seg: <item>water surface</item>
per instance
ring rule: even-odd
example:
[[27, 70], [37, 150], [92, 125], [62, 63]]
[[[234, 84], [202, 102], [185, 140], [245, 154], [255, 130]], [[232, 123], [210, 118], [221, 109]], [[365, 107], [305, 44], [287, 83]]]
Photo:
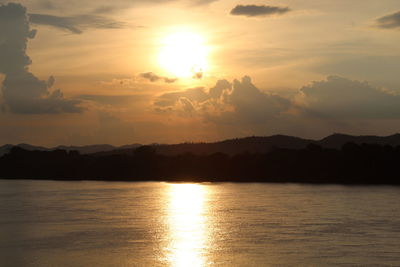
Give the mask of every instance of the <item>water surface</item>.
[[0, 266], [330, 266], [334, 265], [343, 266], [400, 266], [400, 187], [325, 186], [284, 184], [173, 184], [154, 182], [140, 183], [104, 182], [9, 181], [0, 179]]

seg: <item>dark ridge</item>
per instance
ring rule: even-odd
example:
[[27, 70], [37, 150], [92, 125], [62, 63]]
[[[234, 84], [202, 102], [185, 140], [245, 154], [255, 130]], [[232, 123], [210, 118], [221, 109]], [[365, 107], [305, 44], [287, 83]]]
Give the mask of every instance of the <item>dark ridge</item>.
[[225, 153], [231, 155], [247, 152], [248, 153], [264, 153], [270, 151], [275, 148], [291, 148], [296, 149], [305, 148], [308, 144], [316, 142], [315, 141], [296, 137], [281, 135], [273, 135], [275, 136], [263, 137], [259, 137], [255, 136], [242, 138], [233, 139], [212, 143], [188, 143], [169, 145], [153, 145], [157, 153], [165, 155], [176, 155], [186, 153], [192, 153], [198, 155], [206, 155], [220, 152], [221, 153]]
[[384, 137], [378, 136], [367, 136], [369, 135], [361, 136], [355, 136], [343, 134], [336, 133], [336, 134], [331, 135], [320, 140], [318, 143], [320, 145], [327, 148], [339, 148], [345, 144], [349, 142], [353, 142], [357, 144], [374, 144], [387, 145], [396, 146], [400, 145], [400, 134], [396, 134]]
[[[310, 144], [317, 144], [324, 148], [332, 148], [339, 149], [345, 144], [351, 142], [358, 144], [375, 144], [395, 146], [400, 146], [400, 134], [396, 134], [384, 137], [378, 136], [355, 136], [336, 133], [319, 140], [304, 139], [297, 137], [282, 135], [276, 135], [264, 137], [260, 136], [254, 136], [242, 138], [231, 139], [217, 142], [205, 143], [157, 144], [150, 145], [158, 154], [171, 156], [189, 153], [196, 155], [208, 155], [216, 153], [224, 153], [228, 155], [234, 155], [242, 153], [267, 153], [277, 148], [296, 149], [306, 148]], [[96, 154], [96, 156], [115, 155], [113, 154], [129, 155], [133, 153], [135, 149], [141, 146], [140, 144], [125, 145], [118, 147], [106, 144], [100, 145], [78, 146], [60, 146], [52, 148], [39, 147], [26, 144], [20, 144], [16, 146], [29, 150], [53, 151], [59, 149], [70, 151], [76, 150], [83, 154]], [[5, 145], [0, 148], [0, 156], [9, 152], [13, 145]]]
[[[385, 137], [373, 136], [355, 136], [343, 134], [334, 134], [320, 140], [305, 139], [297, 137], [282, 135], [276, 135], [265, 137], [256, 136], [232, 139], [210, 143], [192, 143], [170, 144], [155, 144], [151, 145], [155, 150], [159, 154], [171, 156], [188, 153], [196, 155], [209, 155], [215, 153], [224, 153], [229, 155], [233, 155], [241, 153], [266, 153], [277, 148], [296, 149], [306, 148], [310, 144], [314, 144], [319, 145], [324, 148], [333, 148], [340, 149], [345, 143], [352, 142], [359, 144], [376, 144], [396, 146], [400, 145], [400, 134], [397, 134]], [[116, 150], [98, 153], [99, 155], [124, 154], [132, 154], [134, 149], [116, 149]]]
[[89, 154], [101, 152], [111, 151], [115, 151], [121, 149], [134, 149], [142, 145], [141, 144], [137, 144], [125, 145], [118, 147], [106, 144], [95, 145], [79, 146], [60, 146], [49, 148], [27, 144], [22, 143], [22, 144], [15, 145], [7, 144], [0, 147], [0, 157], [8, 153], [13, 147], [18, 147], [30, 151], [52, 151], [57, 150], [74, 151], [78, 151], [82, 154]]

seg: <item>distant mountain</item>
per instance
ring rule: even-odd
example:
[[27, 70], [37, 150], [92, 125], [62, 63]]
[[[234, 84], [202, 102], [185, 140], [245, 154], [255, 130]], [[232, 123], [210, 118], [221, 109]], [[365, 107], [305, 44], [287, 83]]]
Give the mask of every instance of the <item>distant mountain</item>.
[[[400, 134], [396, 134], [384, 137], [378, 136], [355, 136], [335, 133], [320, 140], [305, 139], [291, 136], [281, 135], [276, 135], [265, 137], [258, 137], [256, 136], [226, 140], [218, 142], [206, 143], [192, 143], [170, 144], [151, 144], [150, 146], [159, 154], [171, 156], [180, 154], [191, 153], [197, 155], [207, 155], [215, 153], [224, 153], [230, 155], [245, 153], [263, 153], [271, 151], [275, 148], [298, 149], [302, 149], [306, 147], [310, 144], [315, 144], [325, 148], [340, 148], [345, 144], [351, 142], [358, 144], [375, 144], [396, 146], [400, 146]], [[95, 154], [99, 156], [118, 154], [131, 154], [137, 148], [141, 146], [140, 144], [125, 145], [118, 147], [106, 144], [82, 146], [60, 146], [52, 148], [48, 148], [26, 144], [19, 144], [17, 146], [30, 151], [34, 150], [49, 151], [60, 149], [69, 151], [76, 150], [83, 154]], [[4, 155], [14, 146], [9, 144], [0, 147], [0, 156]]]
[[73, 150], [78, 151], [82, 154], [89, 154], [101, 152], [105, 152], [117, 150], [122, 149], [134, 149], [141, 146], [141, 144], [134, 144], [117, 147], [111, 145], [105, 144], [96, 145], [78, 146], [59, 146], [51, 148], [48, 148], [39, 146], [35, 146], [27, 144], [21, 144], [15, 145], [7, 144], [0, 147], [0, 156], [2, 156], [7, 153], [14, 147], [19, 147], [29, 151], [51, 151], [59, 149], [62, 150], [71, 151]]
[[400, 146], [400, 134], [396, 134], [384, 137], [378, 136], [355, 136], [343, 134], [333, 134], [318, 141], [318, 144], [323, 147], [330, 148], [339, 148], [346, 143], [352, 142], [358, 144], [378, 144], [383, 145]]
[[35, 146], [28, 144], [23, 143], [16, 146], [18, 146], [19, 147], [29, 151], [37, 150], [42, 151], [48, 151], [51, 149], [40, 146]]
[[117, 149], [118, 148], [111, 145], [105, 144], [99, 144], [101, 145], [97, 145], [79, 146], [57, 146], [57, 147], [52, 149], [52, 150], [59, 149], [69, 151], [74, 151], [72, 150], [78, 151], [82, 154], [89, 154], [98, 152], [103, 151], [109, 151]]
[[250, 137], [234, 139], [211, 143], [187, 143], [167, 145], [152, 145], [157, 153], [167, 155], [175, 155], [189, 153], [200, 155], [210, 154], [220, 152], [231, 155], [248, 152], [249, 153], [263, 153], [271, 151], [275, 148], [298, 149], [302, 149], [306, 147], [310, 144], [315, 144], [325, 148], [334, 148], [339, 149], [345, 144], [351, 142], [358, 144], [375, 144], [396, 146], [400, 146], [400, 134], [396, 134], [384, 137], [376, 136], [355, 136], [343, 134], [334, 134], [319, 140], [314, 140], [282, 135], [276, 135], [265, 137]]
[[0, 147], [0, 156], [4, 156], [3, 155], [8, 153], [13, 147], [19, 147], [29, 151], [39, 150], [40, 151], [49, 151], [50, 149], [44, 147], [36, 146], [31, 145], [22, 143], [22, 144], [15, 145], [7, 144]]
[[299, 149], [304, 148], [311, 143], [315, 143], [315, 141], [296, 137], [280, 135], [273, 135], [275, 136], [263, 137], [249, 137], [237, 139], [233, 139], [212, 143], [187, 143], [168, 145], [152, 145], [157, 153], [167, 155], [174, 155], [187, 153], [191, 153], [199, 155], [211, 154], [220, 152], [232, 155], [242, 153], [264, 153], [269, 151], [274, 148], [286, 148]]
[[10, 151], [13, 146], [14, 145], [8, 144], [1, 146], [0, 149], [0, 156], [2, 156]]

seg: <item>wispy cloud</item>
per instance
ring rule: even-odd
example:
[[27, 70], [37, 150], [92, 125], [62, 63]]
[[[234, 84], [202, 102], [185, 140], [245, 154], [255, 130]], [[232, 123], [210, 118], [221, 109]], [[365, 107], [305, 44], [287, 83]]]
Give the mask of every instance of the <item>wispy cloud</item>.
[[274, 15], [280, 15], [288, 12], [291, 10], [287, 7], [272, 6], [264, 5], [238, 5], [232, 9], [230, 13], [232, 15], [240, 16], [253, 17], [260, 17]]
[[43, 14], [29, 14], [29, 19], [31, 23], [41, 25], [45, 25], [55, 27], [59, 29], [65, 30], [75, 34], [79, 34], [83, 32], [83, 30], [88, 28], [107, 29], [116, 29], [123, 28], [127, 27], [127, 24], [113, 19], [101, 16], [95, 15], [84, 15], [70, 16], [66, 17], [49, 15]]
[[173, 83], [177, 81], [177, 78], [172, 78], [160, 76], [152, 72], [146, 72], [144, 73], [140, 73], [139, 75], [140, 77], [145, 79], [151, 82], [164, 81], [162, 82], [169, 83]]

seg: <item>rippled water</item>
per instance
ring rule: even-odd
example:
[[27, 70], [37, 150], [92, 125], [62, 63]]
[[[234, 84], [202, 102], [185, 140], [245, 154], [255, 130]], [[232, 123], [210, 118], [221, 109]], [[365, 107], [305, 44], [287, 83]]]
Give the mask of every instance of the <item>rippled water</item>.
[[400, 266], [400, 187], [323, 186], [284, 184], [174, 184], [150, 182], [144, 183], [25, 181], [4, 181], [0, 182], [0, 266], [329, 266], [334, 265], [355, 266], [374, 266], [379, 265]]

